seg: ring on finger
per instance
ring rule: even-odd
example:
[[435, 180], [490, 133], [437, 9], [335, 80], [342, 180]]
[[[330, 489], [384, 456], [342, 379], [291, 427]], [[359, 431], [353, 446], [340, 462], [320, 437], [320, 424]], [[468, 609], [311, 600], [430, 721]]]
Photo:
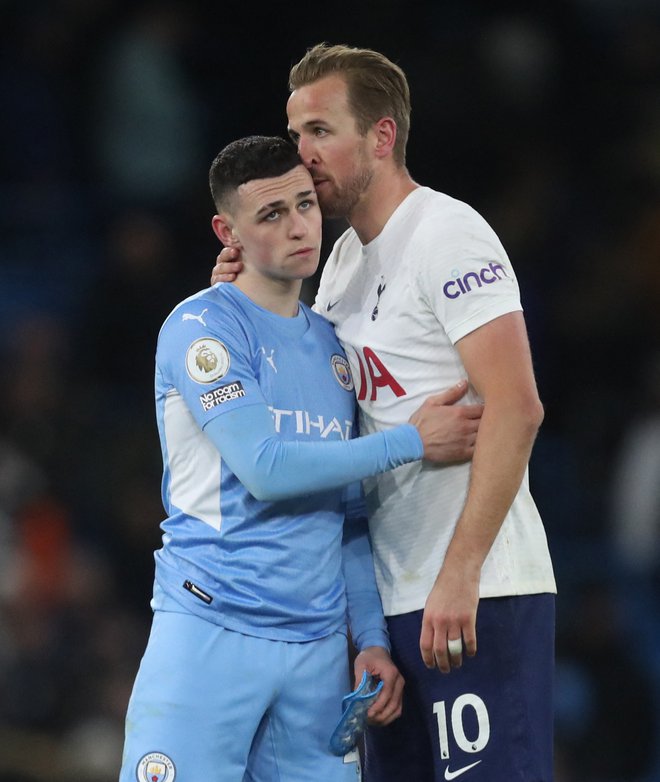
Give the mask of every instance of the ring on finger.
[[451, 656], [458, 656], [462, 654], [463, 649], [462, 638], [456, 639], [448, 639], [447, 644], [450, 657]]

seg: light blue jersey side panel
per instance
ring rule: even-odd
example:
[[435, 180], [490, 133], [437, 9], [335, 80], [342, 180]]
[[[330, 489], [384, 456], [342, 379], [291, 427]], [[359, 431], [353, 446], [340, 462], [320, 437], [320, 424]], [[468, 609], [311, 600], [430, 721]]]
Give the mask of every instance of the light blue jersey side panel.
[[354, 398], [348, 366], [330, 324], [303, 306], [296, 318], [282, 318], [255, 305], [233, 285], [217, 285], [185, 301], [174, 310], [162, 327], [157, 347], [156, 392], [157, 419], [163, 454], [163, 501], [168, 517], [163, 523], [163, 547], [156, 554], [156, 609], [167, 595], [185, 609], [231, 629], [278, 640], [304, 641], [324, 636], [344, 625], [346, 610], [341, 562], [341, 545], [344, 510], [341, 490], [274, 503], [256, 501], [238, 481], [203, 431], [208, 420], [240, 407], [266, 404], [271, 410], [275, 427], [283, 439], [304, 441], [346, 439], [353, 435]]

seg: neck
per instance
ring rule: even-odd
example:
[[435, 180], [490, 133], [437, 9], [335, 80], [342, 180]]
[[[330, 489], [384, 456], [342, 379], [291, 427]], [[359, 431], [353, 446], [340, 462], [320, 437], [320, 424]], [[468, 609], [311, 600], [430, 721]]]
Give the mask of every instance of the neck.
[[404, 166], [398, 168], [377, 172], [367, 191], [351, 212], [348, 219], [363, 245], [367, 244], [378, 236], [395, 210], [410, 193], [418, 187]]
[[237, 278], [233, 284], [237, 287], [257, 305], [280, 316], [291, 318], [298, 314], [298, 304], [302, 283], [300, 279], [285, 280], [273, 279], [251, 274], [247, 267]]

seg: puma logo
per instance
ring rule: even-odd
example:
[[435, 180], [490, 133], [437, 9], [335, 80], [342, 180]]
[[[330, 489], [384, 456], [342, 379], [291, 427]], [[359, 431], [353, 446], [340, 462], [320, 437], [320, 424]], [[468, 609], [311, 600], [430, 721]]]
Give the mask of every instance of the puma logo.
[[266, 356], [266, 351], [264, 347], [261, 347], [261, 351], [265, 358], [267, 363], [271, 366], [275, 373], [278, 371], [275, 364], [274, 357], [274, 349], [271, 349], [270, 356]]
[[205, 327], [207, 325], [203, 318], [204, 314], [209, 310], [206, 308], [198, 315], [190, 313], [184, 313], [182, 316], [182, 321], [195, 320]]

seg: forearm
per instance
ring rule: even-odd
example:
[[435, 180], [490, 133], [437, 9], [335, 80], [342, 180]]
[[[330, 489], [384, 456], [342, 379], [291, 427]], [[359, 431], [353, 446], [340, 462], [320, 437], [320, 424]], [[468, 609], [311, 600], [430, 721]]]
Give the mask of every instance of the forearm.
[[535, 383], [524, 322], [521, 313], [513, 312], [497, 318], [466, 336], [456, 344], [472, 387], [484, 401], [484, 409], [476, 440], [466, 499], [437, 577], [425, 606], [420, 645], [425, 664], [445, 672], [462, 663], [462, 652], [451, 651], [448, 643], [461, 638], [466, 655], [471, 656], [477, 653], [476, 621], [480, 594], [481, 570], [520, 487], [543, 413]]
[[501, 402], [486, 402], [477, 438], [466, 500], [445, 558], [445, 566], [455, 565], [477, 577], [517, 493], [527, 468], [532, 448], [542, 417], [541, 404], [519, 402], [513, 399], [506, 399]]
[[205, 432], [215, 444], [223, 459], [241, 482], [255, 498], [264, 501], [275, 501], [306, 494], [337, 488], [421, 458], [423, 449], [420, 437], [413, 425], [406, 425], [384, 432], [352, 440], [309, 442], [281, 440], [275, 432], [271, 415], [266, 406], [256, 405], [219, 416], [206, 426]]
[[389, 641], [381, 602], [376, 583], [371, 546], [368, 534], [368, 526], [365, 518], [349, 519], [345, 522], [342, 553], [343, 557], [343, 569], [346, 587], [349, 625], [354, 645], [359, 652], [369, 647], [378, 646], [389, 650]]

